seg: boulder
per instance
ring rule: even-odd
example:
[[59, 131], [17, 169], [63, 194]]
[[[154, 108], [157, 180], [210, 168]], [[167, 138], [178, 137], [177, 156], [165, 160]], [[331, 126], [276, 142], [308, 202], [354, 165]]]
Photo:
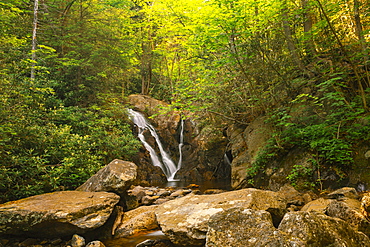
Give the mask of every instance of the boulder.
[[364, 233], [356, 231], [350, 226], [350, 224], [340, 219], [331, 217], [315, 211], [309, 212], [290, 212], [285, 215], [278, 228], [278, 230], [282, 231], [289, 235], [289, 246], [329, 246], [338, 247], [342, 246], [361, 247], [366, 247], [370, 246], [370, 240]]
[[137, 171], [137, 167], [134, 163], [115, 159], [110, 163], [106, 166], [100, 170], [93, 176], [87, 180], [84, 184], [77, 188], [78, 191], [97, 192], [103, 191], [112, 192], [122, 193], [126, 191], [132, 184], [132, 182], [136, 179]]
[[119, 238], [128, 237], [140, 232], [145, 231], [154, 230], [159, 228], [154, 211], [158, 206], [142, 206], [138, 208], [124, 213], [122, 219], [120, 223], [117, 227], [114, 232], [114, 238]]
[[276, 227], [286, 211], [286, 201], [275, 192], [255, 189], [252, 188], [211, 195], [197, 195], [191, 194], [159, 205], [155, 213], [160, 227], [173, 243], [186, 246], [193, 245], [204, 245], [208, 228], [208, 221], [212, 215], [234, 207], [240, 207], [247, 209], [265, 210], [271, 213], [273, 221]]
[[334, 200], [331, 199], [319, 198], [319, 199], [312, 201], [306, 204], [302, 207], [301, 211], [308, 211], [306, 212], [314, 211], [324, 213], [326, 213], [327, 208], [329, 204]]
[[339, 218], [343, 220], [348, 222], [355, 230], [360, 231], [364, 233], [368, 236], [370, 236], [370, 222], [366, 218], [361, 212], [361, 201], [354, 199], [346, 198], [343, 200], [333, 200], [327, 207], [326, 214], [329, 216]]
[[366, 219], [370, 221], [370, 192], [365, 194], [364, 195], [362, 198], [361, 203], [361, 212], [366, 218]]
[[211, 217], [208, 223], [209, 229], [206, 236], [206, 247], [211, 247], [252, 246], [270, 247], [283, 246], [288, 246], [286, 234], [276, 229], [273, 224], [271, 214], [265, 211], [261, 210], [238, 208], [232, 208], [215, 214]]
[[344, 187], [328, 194], [327, 197], [330, 199], [338, 199], [346, 197], [346, 198], [357, 199], [359, 198], [359, 196], [355, 188], [349, 187]]
[[74, 234], [82, 234], [86, 232], [100, 227], [107, 221], [120, 198], [119, 196], [113, 193], [99, 192], [65, 191], [51, 193], [34, 196], [16, 201], [8, 202], [4, 204], [0, 205], [0, 236], [5, 234], [10, 235], [26, 236], [48, 238], [53, 238], [65, 236], [71, 236]]

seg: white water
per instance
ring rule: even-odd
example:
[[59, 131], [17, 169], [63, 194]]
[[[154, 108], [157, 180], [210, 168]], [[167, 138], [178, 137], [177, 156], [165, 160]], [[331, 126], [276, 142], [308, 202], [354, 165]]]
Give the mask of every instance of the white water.
[[[181, 148], [183, 136], [183, 121], [181, 126], [182, 126], [180, 137], [180, 142], [179, 146], [180, 150], [180, 157], [178, 165], [176, 166], [167, 153], [164, 149], [156, 132], [154, 128], [146, 119], [142, 114], [131, 109], [128, 109], [128, 113], [131, 120], [137, 125], [139, 130], [138, 132], [138, 136], [141, 141], [150, 154], [151, 159], [154, 166], [160, 167], [166, 176], [168, 181], [175, 181], [174, 177], [175, 177], [177, 171], [180, 169], [182, 160]], [[162, 162], [161, 162], [159, 157], [153, 148], [147, 143], [143, 134], [145, 130], [148, 130], [155, 139], [159, 149]]]

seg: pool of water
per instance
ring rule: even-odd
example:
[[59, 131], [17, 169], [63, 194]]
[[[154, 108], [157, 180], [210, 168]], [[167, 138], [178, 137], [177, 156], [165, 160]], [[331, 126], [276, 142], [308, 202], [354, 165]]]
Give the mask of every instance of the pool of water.
[[190, 184], [194, 184], [199, 185], [199, 189], [203, 192], [208, 189], [216, 189], [229, 190], [231, 189], [230, 180], [216, 180], [199, 182], [183, 181], [179, 181], [170, 181], [164, 184], [158, 185], [160, 187], [164, 187], [162, 188], [169, 187], [186, 187], [190, 185]]
[[155, 231], [145, 232], [143, 232], [130, 237], [124, 238], [115, 239], [104, 241], [104, 245], [107, 247], [134, 247], [138, 244], [144, 241], [149, 239], [153, 240], [164, 239], [169, 239], [159, 230]]

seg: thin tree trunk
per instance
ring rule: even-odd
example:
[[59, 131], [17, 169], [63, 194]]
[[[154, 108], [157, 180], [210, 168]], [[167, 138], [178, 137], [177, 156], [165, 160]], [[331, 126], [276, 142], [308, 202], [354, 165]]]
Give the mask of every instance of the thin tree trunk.
[[314, 45], [311, 32], [313, 25], [313, 20], [310, 11], [309, 5], [308, 5], [310, 0], [301, 0], [301, 3], [303, 11], [303, 16], [304, 20], [303, 25], [305, 38], [304, 45], [307, 55], [307, 56], [309, 59], [316, 55], [316, 51]]
[[302, 62], [298, 53], [295, 45], [293, 39], [293, 37], [288, 20], [288, 9], [286, 6], [282, 11], [283, 26], [285, 37], [287, 42], [287, 46], [291, 56], [293, 62], [303, 73], [305, 70], [305, 68]]
[[35, 71], [36, 57], [37, 41], [36, 37], [37, 33], [38, 17], [38, 0], [35, 0], [34, 3], [34, 15], [33, 24], [32, 41], [31, 58], [32, 62], [31, 71], [31, 80], [34, 80], [35, 78]]
[[361, 21], [360, 12], [360, 4], [358, 0], [354, 0], [354, 18], [355, 22], [356, 34], [358, 38], [363, 56], [363, 61], [362, 59], [365, 68], [367, 80], [367, 85], [369, 88], [370, 84], [369, 73], [367, 63], [369, 59], [369, 56], [367, 52], [367, 46], [365, 38], [363, 33], [363, 29]]
[[355, 66], [353, 62], [349, 56], [347, 51], [344, 46], [337, 34], [327, 14], [326, 13], [320, 0], [316, 0], [322, 13], [326, 20], [328, 24], [330, 30], [334, 36], [344, 56], [349, 62], [355, 74], [357, 81], [360, 93], [362, 100], [363, 106], [367, 111], [367, 102], [366, 100], [364, 88], [362, 84], [361, 77], [356, 66]]

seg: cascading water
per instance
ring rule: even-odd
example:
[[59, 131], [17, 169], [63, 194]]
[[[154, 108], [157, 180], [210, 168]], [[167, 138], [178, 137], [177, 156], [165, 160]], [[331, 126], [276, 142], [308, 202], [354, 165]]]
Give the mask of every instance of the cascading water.
[[[138, 136], [140, 140], [148, 151], [149, 151], [152, 162], [154, 166], [160, 167], [166, 176], [168, 181], [175, 181], [174, 177], [175, 177], [176, 172], [180, 169], [181, 165], [182, 158], [180, 145], [182, 144], [181, 137], [183, 140], [182, 134], [183, 130], [182, 130], [181, 129], [179, 149], [180, 147], [180, 157], [178, 165], [176, 166], [167, 153], [164, 149], [154, 128], [146, 119], [142, 114], [131, 109], [128, 109], [128, 113], [130, 118], [138, 127]], [[155, 139], [159, 149], [162, 160], [161, 162], [157, 154], [153, 148], [147, 143], [143, 134], [145, 130], [148, 130]], [[183, 129], [183, 123], [182, 124], [182, 129]]]
[[185, 120], [181, 119], [180, 132], [179, 147], [178, 146], [179, 150], [179, 159], [177, 167], [180, 168], [182, 164], [182, 148], [184, 144], [183, 145], [184, 139], [183, 133], [184, 131], [184, 121]]

